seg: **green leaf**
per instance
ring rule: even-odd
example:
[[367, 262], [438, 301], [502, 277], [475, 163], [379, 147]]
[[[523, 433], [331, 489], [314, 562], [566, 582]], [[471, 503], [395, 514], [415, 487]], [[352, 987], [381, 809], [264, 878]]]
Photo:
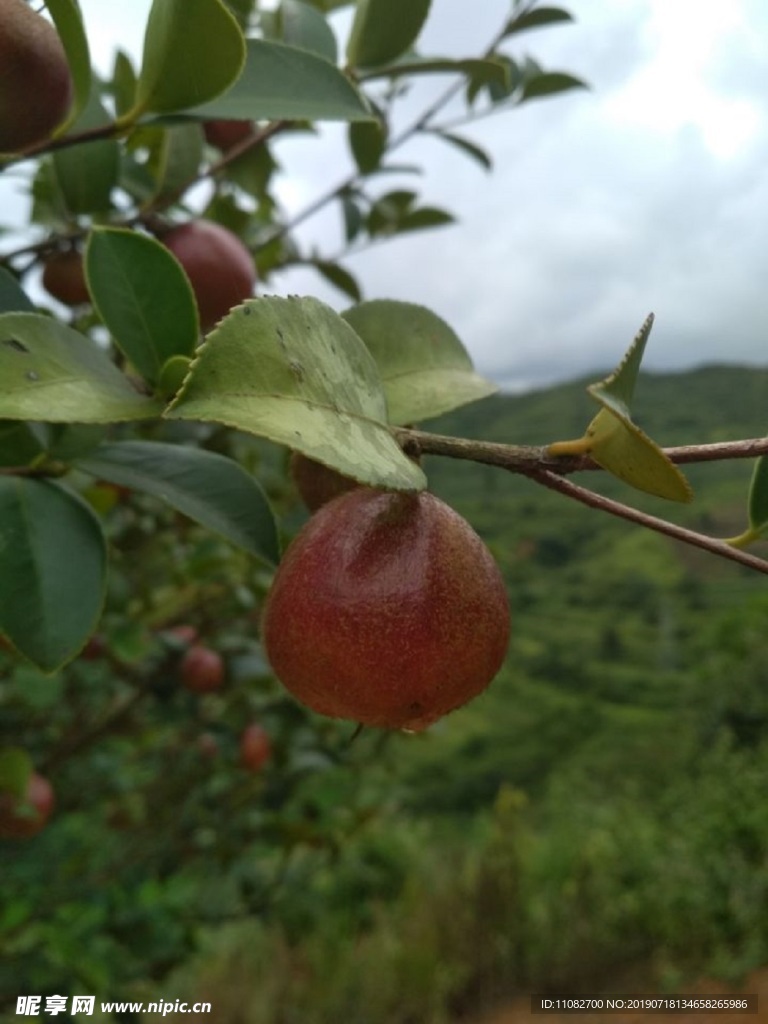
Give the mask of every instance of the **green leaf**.
[[56, 135], [63, 135], [87, 104], [91, 91], [91, 64], [87, 37], [81, 12], [76, 0], [44, 0], [48, 9], [65, 50], [74, 88], [74, 104], [66, 120], [57, 130]]
[[40, 424], [32, 424], [11, 420], [0, 420], [0, 466], [14, 467], [19, 466], [27, 466], [46, 452], [48, 440]]
[[385, 126], [381, 120], [366, 122], [354, 122], [349, 125], [348, 133], [350, 148], [360, 173], [366, 175], [377, 169], [386, 150], [387, 138]]
[[51, 673], [78, 653], [97, 624], [104, 598], [106, 575], [106, 544], [97, 518], [83, 500], [52, 482], [16, 477], [0, 477], [0, 632], [7, 636], [15, 648], [43, 671]]
[[93, 341], [50, 317], [31, 313], [22, 312], [0, 314], [0, 418], [50, 422], [103, 423], [142, 419], [158, 415], [162, 410], [162, 403], [139, 393]]
[[179, 263], [167, 249], [155, 239], [132, 230], [113, 228], [95, 228], [91, 233], [85, 250], [85, 264], [87, 280], [96, 308], [118, 345], [139, 373], [152, 383], [157, 383], [163, 366], [170, 357], [176, 355], [191, 356], [197, 343], [199, 327], [197, 310], [190, 284]]
[[577, 88], [589, 88], [584, 80], [566, 73], [558, 72], [543, 72], [525, 80], [523, 87], [520, 102], [543, 97], [547, 97]]
[[498, 391], [496, 385], [475, 373], [470, 357], [454, 331], [438, 316], [422, 306], [391, 300], [373, 300], [350, 308], [342, 315], [365, 343], [377, 364], [386, 395], [390, 422], [396, 425], [404, 425], [435, 417]]
[[340, 198], [344, 223], [345, 239], [347, 243], [353, 241], [359, 234], [363, 226], [363, 213], [359, 204], [349, 192], [345, 192]]
[[380, 196], [372, 205], [368, 213], [366, 226], [371, 235], [396, 233], [400, 222], [413, 207], [417, 197], [416, 193], [409, 190], [397, 189]]
[[356, 1], [354, 0], [309, 0], [309, 3], [314, 7], [322, 11], [326, 14], [343, 7], [350, 6]]
[[243, 68], [245, 57], [245, 42], [242, 31], [236, 19], [221, 0], [154, 0], [146, 26], [142, 64], [138, 82], [136, 104], [124, 120], [134, 119], [145, 111], [164, 113], [179, 111], [210, 101], [230, 87], [237, 79]]
[[[54, 151], [53, 162], [56, 181], [68, 212], [74, 214], [102, 213], [110, 209], [112, 188], [118, 183], [120, 164], [119, 144], [112, 139], [101, 139]], [[95, 86], [91, 97], [72, 130], [79, 132], [101, 127], [110, 123], [111, 119], [102, 104], [98, 94], [98, 90]]]
[[203, 158], [204, 138], [201, 126], [195, 122], [176, 125], [171, 125], [162, 130], [162, 136], [159, 148], [156, 171], [157, 186], [153, 199], [175, 198], [196, 175]]
[[491, 172], [492, 168], [492, 160], [486, 151], [474, 143], [456, 134], [443, 131], [436, 131], [432, 133], [438, 138], [442, 139], [455, 147], [477, 162], [485, 169]]
[[35, 307], [15, 277], [5, 267], [0, 267], [0, 312], [13, 312], [18, 311], [35, 312]]
[[501, 68], [503, 72], [493, 77], [489, 75], [473, 74], [468, 75], [467, 92], [467, 101], [469, 105], [473, 104], [482, 91], [487, 90], [490, 99], [493, 104], [498, 104], [508, 99], [516, 91], [523, 81], [523, 74], [518, 64], [507, 55], [502, 53], [495, 53], [486, 59]]
[[310, 51], [334, 64], [338, 61], [338, 54], [336, 38], [325, 17], [312, 6], [299, 0], [283, 0], [278, 11], [279, 25], [282, 41], [289, 45]]
[[0, 748], [0, 793], [10, 793], [19, 799], [25, 794], [28, 783], [29, 777], [33, 769], [32, 761], [27, 751], [21, 748], [13, 747]]
[[334, 65], [308, 51], [273, 41], [250, 39], [247, 44], [247, 57], [244, 69], [234, 86], [214, 101], [184, 112], [204, 120], [223, 118], [227, 119], [337, 121], [368, 120], [372, 117], [365, 98]]
[[183, 388], [167, 415], [173, 418], [219, 422], [282, 443], [366, 485], [397, 490], [421, 490], [427, 483], [421, 470], [402, 453], [386, 426], [386, 400], [374, 359], [351, 327], [327, 306], [314, 299], [268, 297], [250, 300], [230, 313], [206, 339]]
[[756, 462], [751, 482], [748, 501], [748, 511], [750, 527], [755, 534], [759, 535], [768, 530], [768, 459], [763, 455]]
[[572, 22], [573, 18], [569, 12], [563, 9], [555, 7], [539, 7], [531, 10], [526, 10], [522, 13], [511, 18], [504, 29], [504, 37], [520, 32], [561, 23]]
[[402, 233], [419, 230], [429, 229], [454, 223], [455, 219], [452, 214], [439, 208], [426, 206], [408, 211], [397, 223], [397, 232]]
[[335, 262], [320, 260], [316, 260], [312, 264], [324, 278], [354, 301], [359, 302], [362, 296], [358, 282], [352, 274]]
[[150, 494], [164, 501], [178, 511], [267, 562], [275, 565], [280, 558], [276, 525], [268, 502], [259, 484], [241, 466], [224, 456], [201, 449], [172, 444], [137, 441], [127, 441], [101, 445], [91, 454], [75, 463], [78, 468], [102, 480]]
[[129, 56], [119, 49], [115, 55], [112, 78], [112, 93], [114, 98], [116, 112], [118, 116], [124, 115], [135, 105], [138, 80], [133, 64]]
[[410, 52], [407, 56], [391, 64], [362, 72], [359, 77], [361, 81], [408, 76], [454, 73], [466, 76], [479, 89], [485, 86], [493, 85], [508, 92], [510, 87], [509, 61], [498, 55], [487, 58], [468, 58], [460, 59], [437, 57], [424, 57]]
[[602, 381], [589, 386], [587, 390], [600, 403], [611, 410], [620, 418], [627, 420], [631, 418], [630, 408], [642, 360], [654, 320], [654, 314], [650, 313], [647, 317], [617, 368]]
[[38, 428], [45, 427], [47, 433], [46, 446], [47, 453], [50, 458], [68, 462], [83, 456], [98, 446], [102, 441], [106, 431], [102, 425], [96, 424], [66, 424], [40, 424], [32, 425]]
[[376, 67], [395, 60], [409, 49], [417, 38], [426, 20], [430, 6], [430, 0], [357, 0], [356, 11], [347, 47], [347, 61], [353, 67]]

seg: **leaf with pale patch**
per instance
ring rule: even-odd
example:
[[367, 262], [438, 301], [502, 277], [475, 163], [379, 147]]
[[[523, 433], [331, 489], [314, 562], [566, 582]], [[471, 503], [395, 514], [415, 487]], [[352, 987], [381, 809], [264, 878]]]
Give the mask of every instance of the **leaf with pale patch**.
[[282, 443], [366, 485], [394, 490], [419, 491], [427, 485], [422, 471], [400, 450], [387, 427], [386, 400], [374, 358], [352, 328], [331, 309], [315, 299], [266, 297], [247, 301], [225, 317], [201, 347], [182, 388], [166, 414], [170, 418], [219, 422]]
[[45, 422], [105, 423], [143, 419], [159, 415], [164, 403], [139, 392], [94, 342], [65, 325], [47, 316], [21, 312], [0, 314], [0, 418], [30, 420]]

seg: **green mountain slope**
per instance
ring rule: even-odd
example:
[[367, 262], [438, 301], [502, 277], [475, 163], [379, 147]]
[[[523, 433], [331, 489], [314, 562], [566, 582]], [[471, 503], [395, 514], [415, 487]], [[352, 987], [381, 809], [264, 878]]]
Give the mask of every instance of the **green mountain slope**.
[[[503, 783], [535, 791], [566, 770], [627, 771], [627, 751], [639, 785], [647, 786], [679, 769], [699, 740], [710, 702], [730, 715], [729, 698], [710, 682], [702, 705], [702, 667], [710, 663], [725, 616], [751, 602], [760, 602], [768, 587], [766, 577], [575, 503], [512, 473], [468, 462], [430, 456], [425, 463], [432, 489], [468, 518], [490, 546], [506, 577], [513, 618], [513, 637], [505, 668], [484, 696], [431, 731], [429, 742], [415, 742], [403, 754], [414, 806], [462, 813], [490, 802]], [[634, 411], [636, 420], [661, 445], [710, 442], [761, 435], [768, 429], [768, 371], [731, 367], [709, 367], [688, 373], [640, 377]], [[587, 380], [521, 396], [499, 395], [427, 425], [440, 433], [496, 441], [537, 444], [580, 435], [597, 407], [584, 390]], [[680, 506], [643, 495], [602, 473], [583, 473], [578, 481], [633, 505], [718, 537], [742, 530], [752, 460], [687, 467], [697, 498], [691, 506]], [[460, 768], [447, 774], [440, 767], [447, 761]]]

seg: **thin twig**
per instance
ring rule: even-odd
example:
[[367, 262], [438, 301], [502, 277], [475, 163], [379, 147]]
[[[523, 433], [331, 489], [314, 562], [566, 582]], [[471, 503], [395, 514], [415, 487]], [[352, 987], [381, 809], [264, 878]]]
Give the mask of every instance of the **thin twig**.
[[594, 509], [603, 511], [660, 533], [687, 544], [698, 547], [710, 553], [736, 562], [756, 571], [768, 574], [768, 561], [755, 557], [733, 547], [721, 540], [712, 538], [648, 514], [593, 492], [574, 483], [547, 469], [538, 469], [527, 474], [535, 481], [545, 486]]
[[[408, 428], [395, 428], [393, 432], [400, 446], [410, 454], [429, 454], [478, 462], [528, 474], [531, 470], [544, 469], [562, 475], [583, 471], [596, 471], [602, 468], [588, 456], [549, 456], [547, 446], [529, 446], [480, 441], [441, 435]], [[750, 458], [768, 454], [768, 438], [752, 438], [704, 445], [689, 445], [664, 448], [664, 453], [673, 463], [680, 464]]]
[[[319, 196], [287, 221], [261, 243], [258, 248], [263, 248], [288, 234], [301, 224], [313, 216], [357, 182], [362, 175], [356, 170]], [[461, 76], [453, 82], [420, 114], [396, 136], [390, 139], [385, 149], [388, 156], [418, 133], [429, 129], [429, 123], [457, 94], [465, 84], [465, 77]], [[495, 35], [482, 54], [482, 58], [488, 59], [505, 36], [506, 20], [504, 26]], [[534, 5], [528, 5], [519, 15], [526, 13]]]
[[205, 167], [202, 172], [197, 171], [185, 181], [170, 193], [164, 194], [145, 208], [143, 215], [162, 209], [166, 209], [174, 203], [179, 201], [190, 188], [209, 178], [214, 178], [238, 158], [263, 144], [269, 139], [287, 127], [291, 123], [282, 119], [270, 122], [237, 143], [229, 149], [217, 160]]
[[116, 724], [123, 719], [150, 693], [148, 687], [134, 689], [126, 698], [113, 704], [99, 717], [93, 723], [78, 734], [65, 740], [60, 746], [52, 751], [43, 764], [41, 770], [47, 772], [58, 763], [68, 758], [74, 753], [108, 735]]

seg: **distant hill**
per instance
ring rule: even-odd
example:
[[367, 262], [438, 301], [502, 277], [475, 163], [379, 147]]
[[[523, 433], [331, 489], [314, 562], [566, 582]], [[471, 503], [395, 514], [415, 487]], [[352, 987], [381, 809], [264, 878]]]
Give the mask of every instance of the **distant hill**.
[[[513, 615], [513, 637], [506, 666], [486, 694], [433, 730], [430, 744], [410, 749], [401, 767], [412, 786], [414, 807], [465, 811], [490, 801], [503, 782], [537, 790], [551, 775], [574, 770], [624, 771], [625, 752], [636, 746], [643, 781], [678, 769], [684, 746], [675, 740], [681, 729], [696, 737], [700, 672], [712, 659], [724, 616], [768, 594], [768, 578], [608, 515], [593, 511], [502, 469], [431, 456], [424, 461], [431, 488], [466, 516], [489, 544], [505, 576]], [[638, 423], [662, 446], [761, 436], [768, 430], [768, 370], [713, 366], [686, 373], [642, 376], [633, 412]], [[512, 443], [537, 444], [580, 435], [598, 407], [584, 389], [595, 377], [522, 395], [496, 395], [424, 426], [444, 434]], [[732, 535], [746, 526], [746, 498], [753, 462], [741, 460], [685, 467], [697, 499], [686, 507], [646, 496], [603, 473], [582, 473], [578, 482], [714, 536]], [[727, 707], [729, 679], [706, 684], [706, 698]], [[440, 766], [447, 761], [461, 767], [446, 777]]]
[[[714, 365], [680, 373], [660, 374], [640, 374], [633, 411], [635, 419], [663, 445], [703, 442], [759, 435], [768, 431], [768, 369]], [[537, 444], [554, 440], [556, 436], [576, 436], [598, 407], [585, 388], [600, 376], [593, 376], [519, 395], [500, 394], [460, 410], [433, 423], [434, 428], [446, 433], [452, 430], [492, 440]]]

